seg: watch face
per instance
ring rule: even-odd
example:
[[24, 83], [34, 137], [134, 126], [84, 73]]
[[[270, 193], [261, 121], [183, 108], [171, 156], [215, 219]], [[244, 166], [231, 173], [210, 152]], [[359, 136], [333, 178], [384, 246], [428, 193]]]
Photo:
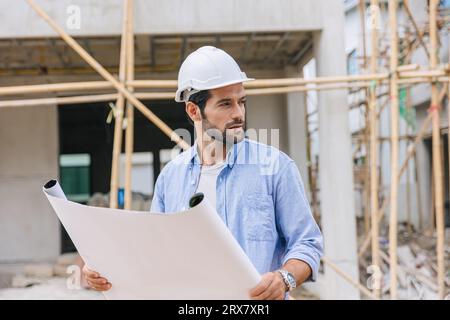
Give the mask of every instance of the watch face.
[[288, 278], [289, 285], [291, 288], [295, 288], [296, 287], [296, 283], [295, 279], [291, 273], [288, 273], [287, 276], [287, 280]]

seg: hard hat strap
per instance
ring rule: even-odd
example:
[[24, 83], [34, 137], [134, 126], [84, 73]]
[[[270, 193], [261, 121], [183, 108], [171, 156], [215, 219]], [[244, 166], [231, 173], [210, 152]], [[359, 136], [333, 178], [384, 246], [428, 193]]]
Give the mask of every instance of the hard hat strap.
[[190, 96], [192, 96], [192, 95], [201, 91], [203, 90], [189, 89], [187, 89], [182, 92], [181, 100], [186, 101], [186, 102], [189, 101]]

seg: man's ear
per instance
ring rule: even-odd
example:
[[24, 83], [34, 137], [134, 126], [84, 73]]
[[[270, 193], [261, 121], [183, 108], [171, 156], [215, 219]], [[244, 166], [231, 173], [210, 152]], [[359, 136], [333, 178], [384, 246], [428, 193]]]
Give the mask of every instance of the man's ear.
[[193, 122], [202, 120], [200, 110], [198, 106], [194, 103], [190, 101], [186, 102], [186, 111], [188, 115], [191, 119]]

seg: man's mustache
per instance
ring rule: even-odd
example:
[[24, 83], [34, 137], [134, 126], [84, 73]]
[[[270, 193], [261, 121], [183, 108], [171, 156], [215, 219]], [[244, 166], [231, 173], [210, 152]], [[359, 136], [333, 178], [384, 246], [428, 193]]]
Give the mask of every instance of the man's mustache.
[[234, 121], [230, 123], [225, 126], [225, 129], [228, 129], [234, 126], [244, 126], [245, 121], [241, 120], [242, 121]]

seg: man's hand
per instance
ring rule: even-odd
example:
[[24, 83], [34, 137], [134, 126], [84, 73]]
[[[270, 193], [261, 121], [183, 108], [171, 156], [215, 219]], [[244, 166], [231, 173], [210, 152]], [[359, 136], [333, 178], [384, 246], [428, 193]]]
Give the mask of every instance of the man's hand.
[[275, 271], [276, 272], [269, 272], [263, 275], [261, 281], [257, 286], [250, 290], [250, 298], [256, 300], [284, 300], [286, 291], [286, 285], [280, 273]]
[[112, 286], [108, 281], [106, 278], [101, 277], [99, 273], [89, 269], [85, 264], [82, 270], [84, 276], [89, 287], [97, 291], [105, 291], [109, 290]]

